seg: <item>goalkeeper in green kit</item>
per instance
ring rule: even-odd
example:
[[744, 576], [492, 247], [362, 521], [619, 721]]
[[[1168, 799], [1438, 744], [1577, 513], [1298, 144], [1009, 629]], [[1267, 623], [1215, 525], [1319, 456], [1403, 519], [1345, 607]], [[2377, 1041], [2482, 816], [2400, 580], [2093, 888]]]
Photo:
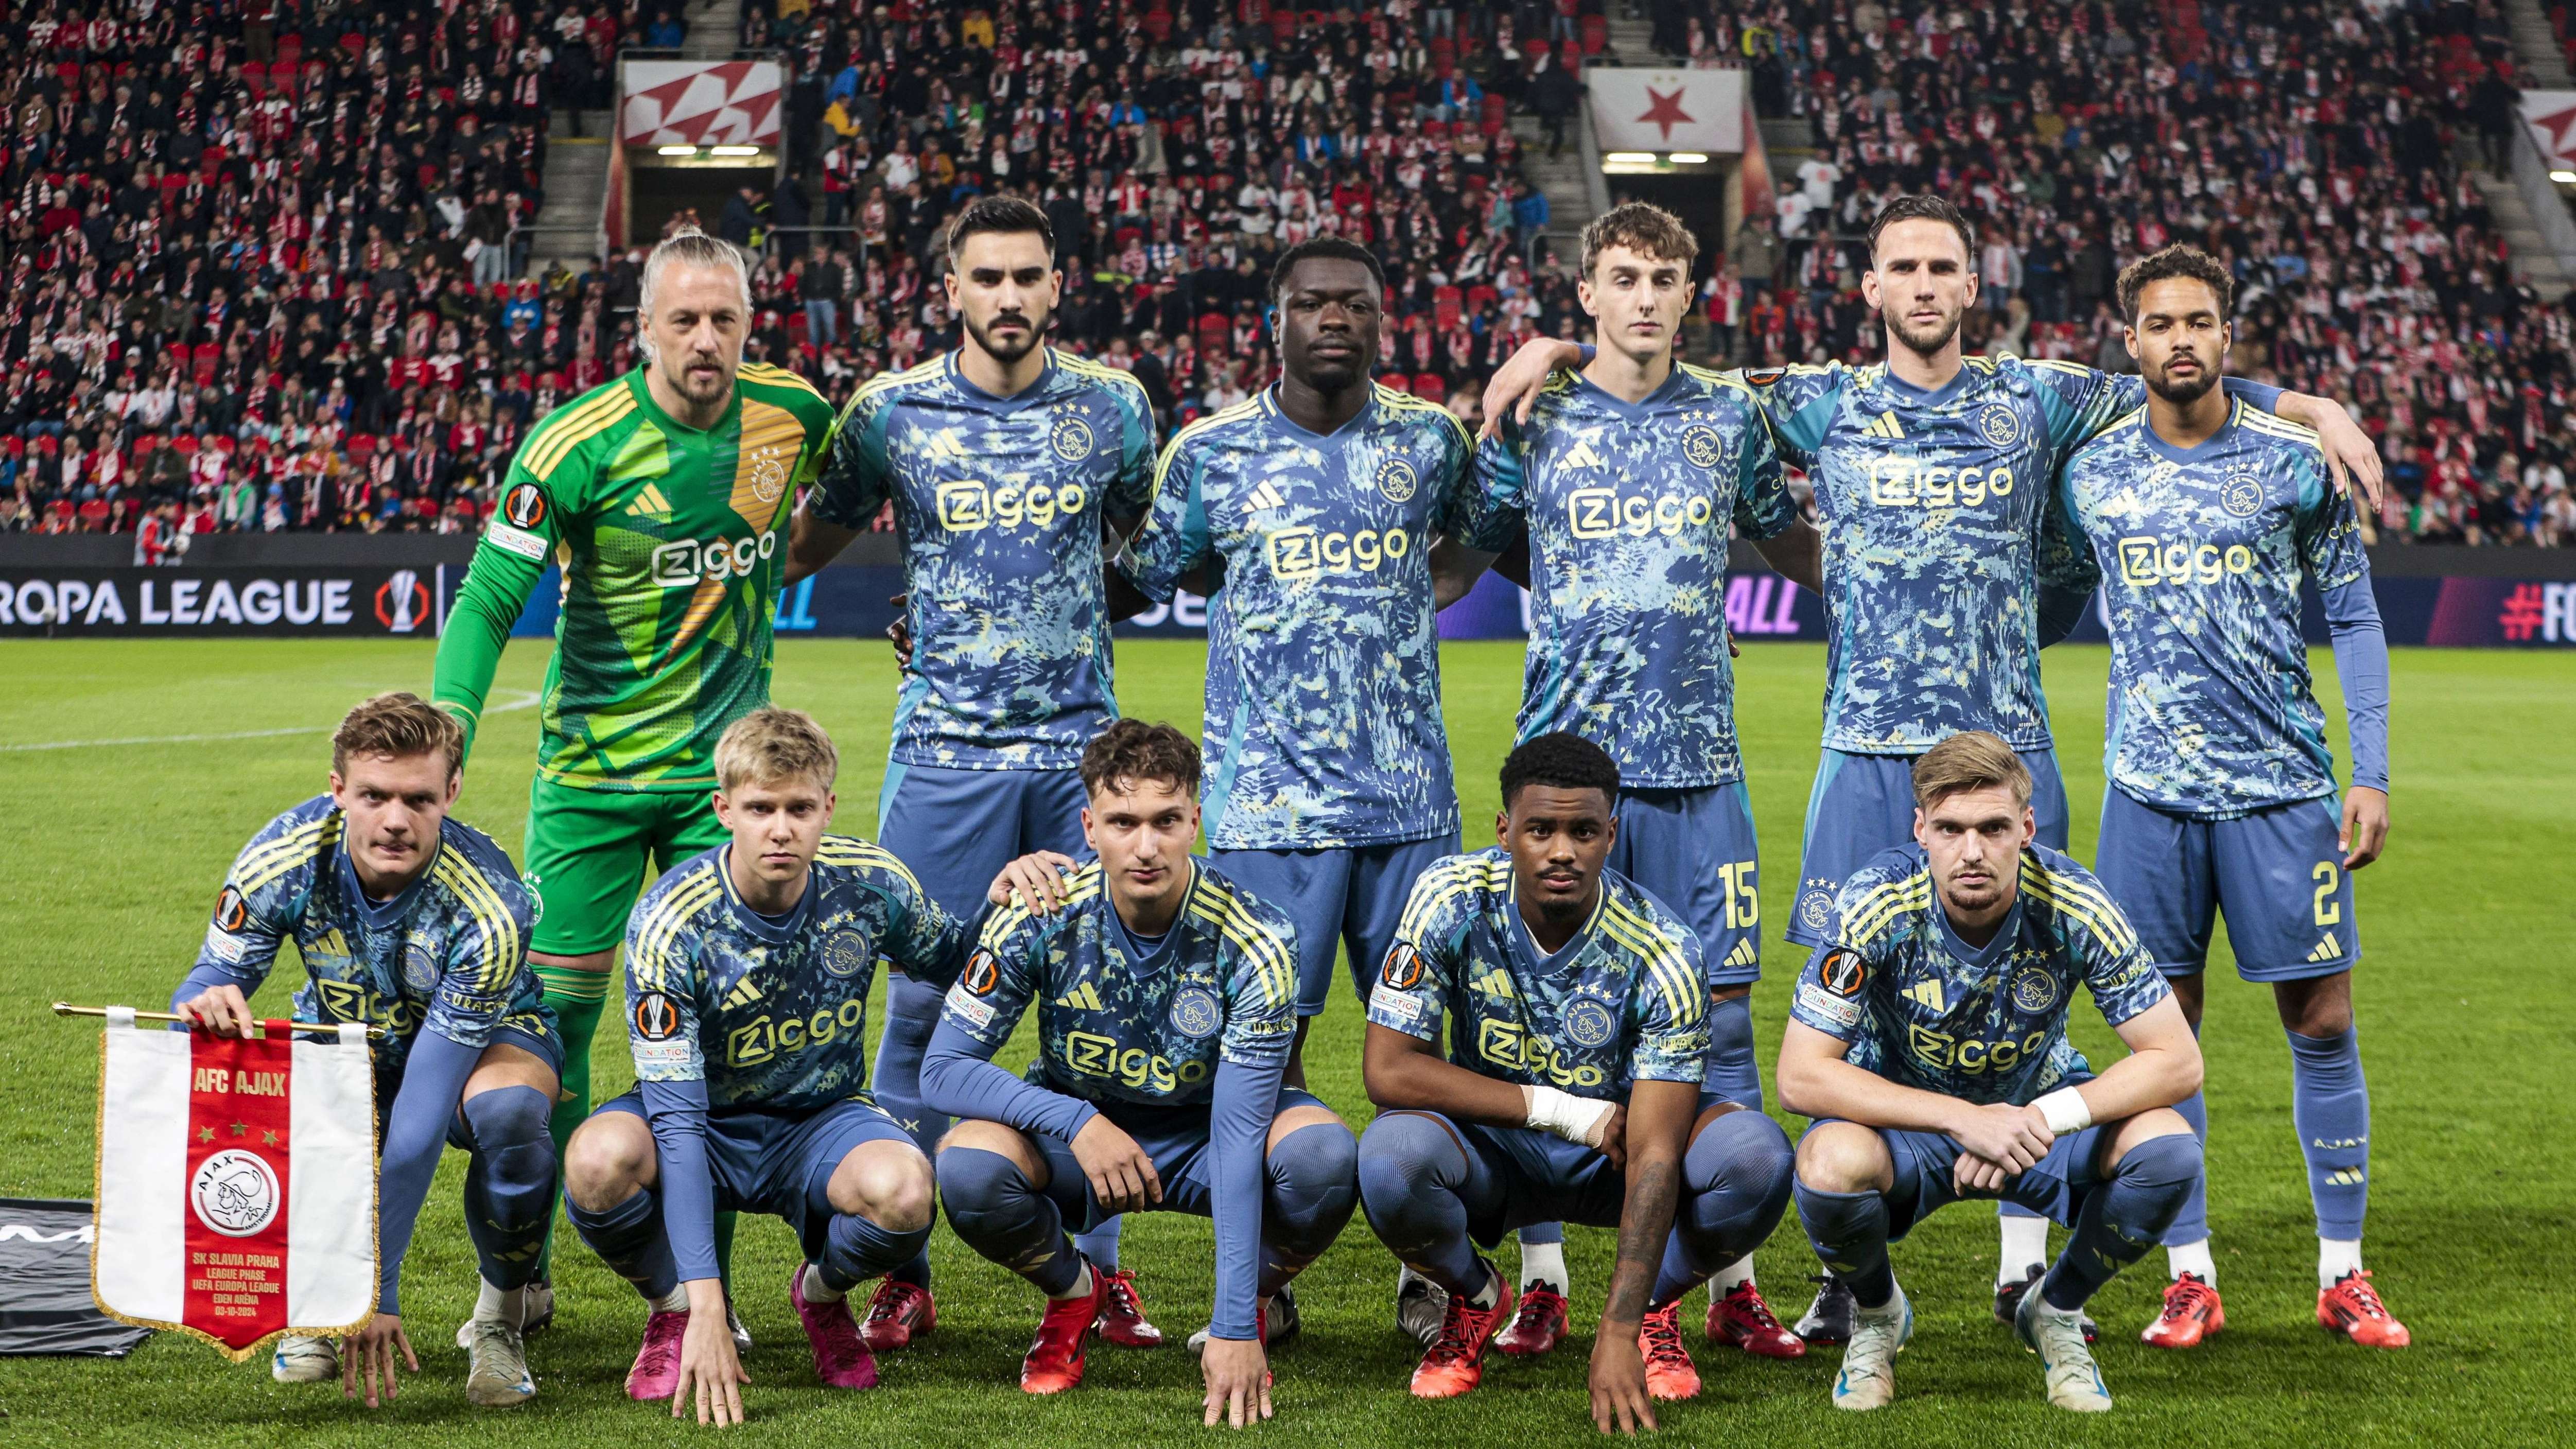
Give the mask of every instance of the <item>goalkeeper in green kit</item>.
[[[751, 313], [746, 260], [731, 245], [687, 229], [656, 246], [644, 268], [638, 312], [646, 363], [556, 410], [525, 436], [438, 645], [432, 701], [463, 721], [469, 750], [507, 637], [550, 560], [562, 566], [562, 607], [541, 701], [541, 739], [522, 856], [525, 880], [541, 906], [527, 956], [564, 1034], [564, 1091], [550, 1124], [558, 1148], [590, 1111], [589, 1053], [629, 913], [641, 889], [673, 864], [730, 838], [711, 810], [714, 744], [729, 724], [768, 702], [775, 614], [791, 510], [822, 459], [835, 411], [814, 388], [786, 369], [740, 360]], [[528, 1293], [526, 1329], [552, 1318], [550, 1271]], [[721, 1215], [718, 1247], [729, 1260], [731, 1214]]]

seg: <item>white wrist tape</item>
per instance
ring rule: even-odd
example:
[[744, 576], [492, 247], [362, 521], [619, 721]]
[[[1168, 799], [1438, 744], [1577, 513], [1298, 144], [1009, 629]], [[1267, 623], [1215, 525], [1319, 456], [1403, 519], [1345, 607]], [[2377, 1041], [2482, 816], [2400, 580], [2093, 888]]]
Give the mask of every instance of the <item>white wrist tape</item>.
[[1557, 1089], [1541, 1086], [1524, 1086], [1528, 1127], [1549, 1132], [1575, 1144], [1598, 1149], [1601, 1145], [1601, 1134], [1617, 1103], [1583, 1098]]
[[2092, 1124], [2091, 1111], [2075, 1087], [2066, 1087], [2044, 1095], [2030, 1104], [2041, 1111], [2053, 1135], [2063, 1136], [2084, 1130]]

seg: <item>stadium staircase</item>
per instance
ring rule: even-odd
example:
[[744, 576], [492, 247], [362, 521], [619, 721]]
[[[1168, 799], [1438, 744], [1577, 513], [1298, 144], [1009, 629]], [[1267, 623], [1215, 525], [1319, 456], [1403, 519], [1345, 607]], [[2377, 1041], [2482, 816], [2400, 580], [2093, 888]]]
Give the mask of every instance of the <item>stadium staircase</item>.
[[[2479, 167], [2470, 171], [2488, 206], [2496, 231], [2504, 238], [2511, 253], [2514, 273], [2547, 299], [2557, 300], [2576, 282], [2559, 254], [2549, 245], [2530, 208], [2525, 189], [2512, 178], [2497, 178]], [[2535, 0], [2506, 0], [2505, 10], [2518, 60], [2542, 89], [2570, 88], [2571, 78], [2549, 21]]]
[[740, 44], [740, 8], [738, 0], [705, 0], [686, 7], [687, 34], [682, 53], [689, 58], [731, 60]]
[[541, 275], [558, 258], [578, 273], [600, 252], [599, 232], [607, 186], [614, 111], [558, 109], [552, 115], [544, 160], [545, 202], [531, 234], [527, 276]]

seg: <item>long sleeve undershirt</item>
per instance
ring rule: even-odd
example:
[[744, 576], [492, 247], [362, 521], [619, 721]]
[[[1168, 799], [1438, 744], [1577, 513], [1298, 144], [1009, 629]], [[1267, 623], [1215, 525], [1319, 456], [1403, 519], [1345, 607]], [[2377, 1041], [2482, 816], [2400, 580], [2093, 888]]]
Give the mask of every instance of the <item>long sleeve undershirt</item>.
[[2346, 710], [2353, 762], [2352, 785], [2388, 791], [2390, 782], [2389, 747], [2390, 667], [2385, 635], [2369, 579], [2365, 576], [2323, 594], [2323, 604]]
[[659, 1157], [661, 1213], [680, 1281], [719, 1278], [720, 1274], [714, 1239], [715, 1193], [706, 1147], [708, 1096], [703, 1080], [645, 1081], [638, 1083]]

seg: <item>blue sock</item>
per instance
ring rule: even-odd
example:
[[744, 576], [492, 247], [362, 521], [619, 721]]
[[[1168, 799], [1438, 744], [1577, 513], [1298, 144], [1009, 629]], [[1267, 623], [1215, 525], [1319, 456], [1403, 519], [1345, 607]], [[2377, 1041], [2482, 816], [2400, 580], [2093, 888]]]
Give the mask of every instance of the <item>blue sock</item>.
[[2079, 1309], [2109, 1279], [2161, 1241], [2203, 1170], [2200, 1140], [2186, 1133], [2152, 1138], [2131, 1148], [2120, 1160], [2109, 1179], [2087, 1193], [2077, 1213], [2070, 1237], [2041, 1286], [2044, 1305], [2067, 1313]]
[[1115, 1272], [1118, 1267], [1118, 1258], [1123, 1219], [1123, 1214], [1109, 1217], [1091, 1228], [1072, 1237], [1076, 1248], [1100, 1268]]
[[[2195, 1179], [2182, 1208], [2164, 1235], [2163, 1244], [2169, 1247], [2180, 1247], [2198, 1243], [2209, 1238], [2205, 1172]], [[2207, 1133], [2207, 1107], [2203, 1094], [2197, 1091], [2176, 1105], [2175, 1109], [2191, 1126], [2195, 1139], [2202, 1143], [2205, 1157]]]
[[886, 1274], [890, 1269], [920, 1256], [930, 1236], [930, 1227], [904, 1233], [884, 1228], [860, 1214], [835, 1214], [828, 1223], [825, 1251], [817, 1262], [825, 1286], [845, 1294], [860, 1282]]
[[961, 1240], [983, 1257], [1013, 1271], [1051, 1296], [1067, 1292], [1079, 1278], [1083, 1261], [1063, 1231], [1060, 1212], [1045, 1194], [1035, 1189], [1016, 1163], [1004, 1155], [974, 1148], [952, 1147], [938, 1154], [937, 1169], [940, 1193], [951, 1226]]
[[1782, 1127], [1758, 1110], [1741, 1110], [1713, 1119], [1687, 1147], [1684, 1160], [1684, 1193], [1653, 1289], [1652, 1303], [1657, 1309], [1678, 1300], [1717, 1270], [1754, 1249], [1771, 1235], [1786, 1207], [1794, 1174], [1794, 1151]]
[[1369, 1126], [1359, 1145], [1357, 1168], [1361, 1201], [1371, 1228], [1400, 1260], [1450, 1293], [1481, 1294], [1488, 1278], [1468, 1231], [1467, 1211], [1459, 1191], [1469, 1173], [1463, 1150], [1440, 1122], [1418, 1113], [1394, 1112], [1380, 1115]]
[[[888, 973], [883, 1031], [871, 1072], [871, 1091], [878, 1105], [904, 1127], [925, 1154], [936, 1156], [937, 1144], [950, 1125], [949, 1117], [927, 1110], [920, 1097], [920, 1068], [945, 996], [940, 989], [916, 982], [904, 974]], [[931, 1281], [928, 1256], [924, 1253], [895, 1268], [888, 1277], [927, 1288]]]
[[565, 1213], [581, 1238], [614, 1272], [636, 1286], [651, 1301], [667, 1297], [678, 1285], [675, 1263], [661, 1221], [657, 1194], [650, 1189], [639, 1189], [622, 1202], [596, 1213], [585, 1210], [566, 1195]]
[[484, 1092], [466, 1100], [460, 1109], [473, 1143], [464, 1188], [465, 1217], [483, 1280], [504, 1291], [525, 1286], [535, 1275], [550, 1224], [558, 1164], [549, 1126], [552, 1104], [535, 1088], [517, 1085]]
[[1267, 1153], [1260, 1294], [1274, 1294], [1324, 1251], [1338, 1237], [1357, 1205], [1357, 1140], [1347, 1126], [1338, 1122], [1316, 1122], [1288, 1133]]
[[1526, 1225], [1517, 1230], [1517, 1240], [1524, 1246], [1545, 1246], [1562, 1244], [1564, 1238], [1563, 1223], [1551, 1221]]
[[1703, 1090], [1729, 1102], [1760, 1112], [1763, 1105], [1763, 1090], [1755, 1043], [1749, 996], [1713, 1001], [1708, 1017], [1711, 1031], [1711, 1045], [1704, 1072]]
[[2319, 1237], [2345, 1242], [2362, 1237], [2368, 1190], [2369, 1101], [2357, 1041], [2357, 1027], [2328, 1038], [2286, 1032], [2292, 1053], [2294, 1122], [2307, 1167]]
[[1889, 1217], [1884, 1197], [1873, 1189], [1851, 1194], [1816, 1190], [1793, 1176], [1793, 1190], [1801, 1224], [1820, 1260], [1854, 1295], [1861, 1307], [1875, 1309], [1891, 1302], [1897, 1289], [1888, 1257]]

